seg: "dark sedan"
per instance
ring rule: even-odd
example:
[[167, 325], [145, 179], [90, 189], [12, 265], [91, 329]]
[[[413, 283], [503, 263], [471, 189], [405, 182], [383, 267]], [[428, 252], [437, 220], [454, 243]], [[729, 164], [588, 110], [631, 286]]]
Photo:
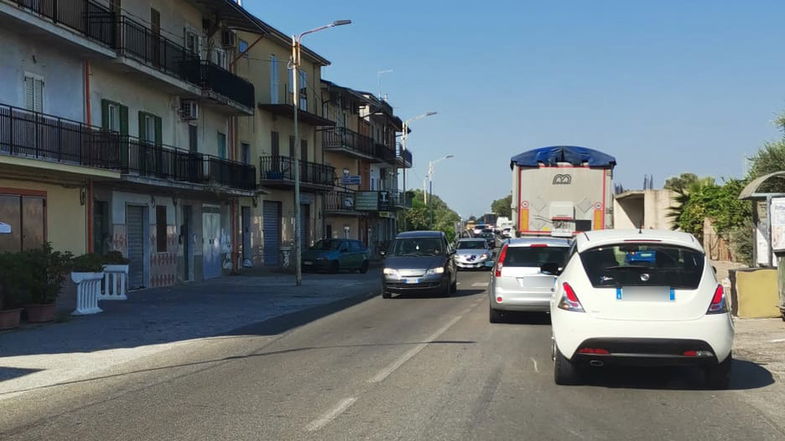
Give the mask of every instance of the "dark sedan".
[[382, 280], [384, 298], [390, 298], [392, 293], [403, 293], [415, 291], [428, 291], [437, 292], [444, 296], [448, 296], [457, 289], [457, 271], [453, 257], [454, 251], [448, 242], [444, 233], [436, 231], [415, 231], [398, 234], [385, 258]]

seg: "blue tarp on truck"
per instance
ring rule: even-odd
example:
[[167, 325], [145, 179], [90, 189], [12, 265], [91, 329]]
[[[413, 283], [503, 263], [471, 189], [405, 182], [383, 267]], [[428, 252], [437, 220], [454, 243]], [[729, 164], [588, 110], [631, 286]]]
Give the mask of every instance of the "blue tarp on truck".
[[512, 157], [510, 165], [511, 169], [515, 165], [522, 167], [537, 167], [541, 164], [548, 166], [555, 166], [559, 163], [569, 163], [575, 166], [586, 164], [590, 167], [607, 168], [613, 168], [616, 164], [616, 159], [612, 156], [589, 148], [576, 146], [551, 146], [536, 149], [525, 152]]

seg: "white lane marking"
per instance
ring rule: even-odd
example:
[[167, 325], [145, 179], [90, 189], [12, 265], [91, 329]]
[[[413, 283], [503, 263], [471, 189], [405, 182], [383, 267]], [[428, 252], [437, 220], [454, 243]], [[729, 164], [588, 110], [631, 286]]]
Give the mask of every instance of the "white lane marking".
[[785, 342], [785, 338], [781, 339], [778, 339], [770, 340], [771, 343], [776, 343]]
[[532, 357], [530, 357], [531, 362], [532, 361], [534, 368], [535, 372], [538, 373], [539, 373], [538, 365], [536, 360]]
[[312, 432], [316, 431], [328, 424], [348, 409], [358, 399], [353, 397], [351, 398], [347, 398], [341, 401], [332, 409], [317, 419], [311, 422], [305, 427], [307, 431]]
[[397, 369], [420, 352], [430, 343], [434, 341], [456, 323], [464, 317], [465, 313], [463, 313], [456, 317], [455, 317], [442, 327], [426, 339], [426, 342], [417, 345], [392, 363], [383, 369], [368, 381], [371, 383], [379, 383], [383, 381]]
[[484, 287], [488, 286], [488, 282], [476, 282], [472, 284], [472, 287]]

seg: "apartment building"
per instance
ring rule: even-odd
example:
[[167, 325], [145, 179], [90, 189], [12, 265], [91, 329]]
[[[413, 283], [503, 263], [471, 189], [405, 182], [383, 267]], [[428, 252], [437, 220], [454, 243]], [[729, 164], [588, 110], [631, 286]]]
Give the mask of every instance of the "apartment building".
[[[324, 194], [332, 190], [336, 177], [334, 167], [325, 164], [320, 131], [336, 124], [323, 116], [321, 97], [321, 67], [329, 65], [329, 61], [306, 48], [302, 48], [302, 59], [298, 74], [298, 92], [294, 95], [288, 62], [291, 54], [291, 39], [263, 22], [258, 21], [265, 33], [239, 32], [239, 38], [246, 43], [248, 49], [236, 61], [236, 71], [241, 75], [252, 80], [255, 90], [256, 114], [251, 118], [241, 119], [238, 124], [238, 137], [240, 144], [249, 146], [252, 157], [258, 161], [259, 182], [265, 193], [253, 210], [252, 223], [259, 226], [253, 236], [258, 239], [249, 253], [252, 263], [273, 266], [282, 265], [283, 250], [293, 248], [295, 211], [294, 198], [295, 156], [299, 150], [300, 167], [302, 244], [306, 247], [324, 236]], [[298, 139], [294, 133], [294, 115], [295, 105], [298, 111]]]
[[258, 195], [256, 173], [249, 147], [237, 142], [236, 130], [242, 119], [252, 120], [255, 112], [254, 85], [232, 72], [231, 60], [242, 51], [238, 31], [265, 32], [254, 18], [231, 0], [208, 2], [193, 0], [0, 0], [0, 140], [0, 221], [11, 225], [12, 234], [0, 235], [0, 250], [16, 250], [51, 241], [55, 248], [75, 252], [119, 250], [131, 259], [130, 287], [152, 287], [214, 277], [239, 264], [244, 242], [252, 243], [251, 208]]
[[325, 196], [325, 237], [343, 237], [361, 240], [374, 252], [397, 234], [399, 213], [408, 206], [406, 196], [398, 188], [398, 171], [404, 167], [411, 167], [411, 153], [404, 158], [396, 143], [396, 135], [402, 131], [403, 125], [388, 103], [367, 92], [358, 91], [322, 80], [322, 96], [326, 116], [334, 122], [336, 126], [322, 130], [322, 140], [326, 163], [336, 168], [339, 177], [333, 190]]

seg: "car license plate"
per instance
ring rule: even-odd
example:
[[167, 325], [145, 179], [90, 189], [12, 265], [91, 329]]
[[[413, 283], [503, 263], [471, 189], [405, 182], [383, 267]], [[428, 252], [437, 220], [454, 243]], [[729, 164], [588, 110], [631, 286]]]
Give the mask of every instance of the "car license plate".
[[311, 261], [304, 261], [303, 264], [307, 266], [307, 265], [311, 265], [314, 263]]
[[410, 279], [405, 279], [405, 283], [408, 284], [416, 284], [420, 283], [420, 279], [414, 278], [408, 278]]

